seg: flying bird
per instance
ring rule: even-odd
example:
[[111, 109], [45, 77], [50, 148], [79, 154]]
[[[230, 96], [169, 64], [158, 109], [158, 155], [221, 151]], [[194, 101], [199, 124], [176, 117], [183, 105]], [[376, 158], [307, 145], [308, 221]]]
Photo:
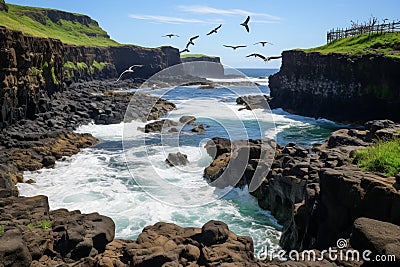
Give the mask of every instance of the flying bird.
[[187, 47], [183, 50], [178, 52], [181, 53], [190, 52], [188, 48]]
[[139, 68], [144, 66], [142, 65], [133, 65], [128, 68], [128, 69], [121, 73], [121, 74], [117, 80], [116, 82], [117, 82], [121, 79], [124, 74], [129, 73], [133, 73], [135, 68]]
[[214, 33], [218, 33], [217, 32], [222, 26], [222, 24], [220, 24], [220, 25], [212, 30], [208, 33], [205, 35], [210, 35]]
[[262, 59], [266, 62], [267, 62], [274, 59], [278, 59], [282, 57], [283, 56], [274, 56], [266, 57], [263, 55], [257, 53], [253, 53], [253, 54], [248, 55], [245, 57], [252, 57], [252, 56], [261, 58]]
[[179, 35], [174, 34], [170, 33], [172, 34], [167, 34], [161, 37], [166, 37], [170, 38], [175, 37], [179, 37]]
[[198, 35], [190, 38], [188, 44], [187, 42], [186, 49], [187, 47], [188, 49], [189, 45], [194, 45], [194, 42], [192, 42], [200, 36]]
[[223, 45], [224, 47], [231, 48], [234, 50], [238, 49], [239, 48], [243, 48], [248, 46], [245, 45], [239, 45], [235, 46], [229, 45]]
[[261, 44], [263, 47], [267, 44], [274, 45], [272, 43], [265, 41], [261, 41], [256, 43], [253, 45]]
[[250, 19], [250, 16], [248, 16], [244, 22], [239, 25], [246, 27], [245, 28], [248, 33], [250, 29], [249, 28], [248, 23]]

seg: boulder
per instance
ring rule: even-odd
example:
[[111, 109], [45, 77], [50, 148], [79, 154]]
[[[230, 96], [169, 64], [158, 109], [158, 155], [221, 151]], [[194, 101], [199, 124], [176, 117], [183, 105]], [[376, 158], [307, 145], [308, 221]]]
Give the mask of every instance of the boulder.
[[375, 134], [376, 131], [386, 128], [389, 128], [396, 125], [395, 124], [393, 121], [389, 120], [372, 120], [374, 121], [369, 121], [365, 123], [365, 128], [371, 132], [371, 134]]
[[152, 133], [168, 131], [168, 128], [170, 128], [174, 126], [178, 126], [178, 123], [168, 119], [164, 119], [162, 120], [161, 120], [149, 123], [145, 125], [145, 133]]
[[375, 262], [367, 266], [397, 266], [398, 262], [400, 262], [400, 226], [385, 222], [363, 217], [362, 217], [355, 220], [352, 231], [350, 242], [352, 247], [360, 251], [370, 250], [373, 254], [369, 257], [373, 258], [376, 255], [394, 255], [397, 263], [393, 262], [384, 262], [379, 265]]
[[224, 243], [228, 238], [229, 236], [229, 230], [228, 226], [224, 223], [219, 221], [210, 221], [203, 225], [201, 233], [201, 242], [207, 246]]
[[94, 213], [85, 215], [80, 213], [79, 211], [71, 213], [66, 210], [62, 209], [49, 212], [53, 222], [54, 240], [54, 247], [56, 251], [60, 253], [62, 257], [70, 258], [74, 260], [78, 260], [85, 257], [92, 256], [105, 251], [106, 245], [114, 239], [115, 231], [115, 224], [110, 218]]
[[196, 117], [192, 116], [182, 116], [179, 120], [180, 123], [185, 124], [191, 124], [196, 121]]
[[183, 228], [173, 224], [167, 223], [158, 223], [152, 226], [146, 227], [135, 242], [126, 245], [127, 256], [131, 259], [131, 266], [266, 266], [254, 257], [254, 248], [252, 238], [244, 236], [238, 236], [229, 230], [228, 226], [225, 223], [217, 221], [210, 221], [201, 228]]
[[165, 160], [167, 164], [171, 166], [171, 167], [176, 166], [184, 166], [188, 164], [189, 164], [189, 162], [186, 154], [183, 154], [179, 152], [175, 153], [169, 153], [167, 159]]
[[9, 229], [11, 230], [6, 230], [4, 234], [0, 238], [0, 262], [2, 266], [17, 266], [26, 267], [30, 266], [32, 261], [32, 257], [28, 249], [27, 245], [23, 239], [22, 233], [17, 229]]
[[199, 133], [203, 133], [205, 132], [205, 128], [203, 124], [199, 124], [201, 125], [198, 125], [190, 130], [192, 131], [190, 132]]
[[246, 96], [237, 97], [236, 102], [238, 104], [244, 105], [246, 109], [250, 110], [257, 109], [269, 109], [268, 100], [268, 96], [264, 95], [250, 95]]

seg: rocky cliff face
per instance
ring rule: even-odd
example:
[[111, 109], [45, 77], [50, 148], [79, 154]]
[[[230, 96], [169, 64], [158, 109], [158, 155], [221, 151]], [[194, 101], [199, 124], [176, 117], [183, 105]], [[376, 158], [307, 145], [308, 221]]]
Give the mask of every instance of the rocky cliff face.
[[400, 116], [400, 77], [397, 71], [400, 67], [400, 60], [376, 55], [367, 55], [352, 57], [339, 54], [333, 54], [323, 55], [319, 53], [307, 53], [300, 51], [286, 51], [282, 53], [283, 59], [280, 71], [276, 74], [270, 77], [269, 83], [272, 98], [271, 107], [276, 108], [280, 107], [294, 113], [314, 117], [323, 117], [338, 121], [363, 122], [370, 120], [387, 118], [398, 121]]
[[150, 49], [133, 46], [111, 47], [90, 47], [67, 45], [54, 39], [25, 36], [21, 32], [8, 30], [4, 27], [0, 27], [0, 60], [1, 64], [0, 75], [0, 128], [13, 123], [21, 119], [32, 119], [37, 113], [41, 112], [39, 103], [41, 99], [65, 88], [64, 82], [68, 83], [88, 80], [116, 78], [123, 71], [133, 64], [142, 64], [145, 66], [131, 75], [126, 75], [127, 78], [147, 78], [164, 68], [180, 63], [179, 51], [171, 47], [165, 47]]
[[[197, 62], [199, 63], [197, 64], [190, 64], [184, 65], [185, 71], [189, 74], [194, 76], [211, 77], [220, 77], [224, 76], [224, 69], [219, 57], [202, 56], [200, 57], [190, 57], [182, 58], [182, 63]], [[200, 63], [200, 62], [204, 62], [205, 63]], [[207, 62], [212, 62], [210, 63]]]
[[20, 32], [10, 31], [3, 27], [0, 27], [0, 60], [1, 64], [0, 75], [0, 127], [7, 125], [23, 118], [31, 119], [40, 107], [38, 104], [43, 95], [50, 95], [61, 88], [63, 77], [63, 56], [64, 58], [63, 44], [57, 40], [24, 36]]

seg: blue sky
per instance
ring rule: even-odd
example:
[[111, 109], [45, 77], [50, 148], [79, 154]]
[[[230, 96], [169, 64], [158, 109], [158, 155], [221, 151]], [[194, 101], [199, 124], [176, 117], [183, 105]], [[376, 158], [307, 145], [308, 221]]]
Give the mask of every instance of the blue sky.
[[[199, 53], [220, 56], [224, 64], [232, 67], [279, 68], [280, 64], [279, 60], [266, 63], [257, 58], [245, 58], [248, 54], [256, 52], [269, 56], [278, 55], [284, 50], [296, 48], [308, 48], [325, 44], [327, 29], [350, 26], [350, 20], [362, 22], [368, 20], [372, 14], [379, 19], [399, 20], [400, 0], [336, 0], [332, 1], [318, 0], [221, 0], [215, 1], [207, 0], [199, 1], [191, 0], [153, 1], [117, 0], [113, 1], [107, 0], [6, 0], [7, 3], [54, 8], [72, 12], [86, 14], [97, 20], [102, 27], [118, 42], [136, 44], [149, 47], [157, 47], [163, 45], [169, 45], [183, 49], [191, 36], [200, 35], [194, 46], [190, 47], [191, 53]], [[249, 34], [239, 24], [244, 21], [247, 15], [251, 16]], [[219, 24], [223, 25], [218, 34], [206, 36], [206, 33]], [[248, 47], [234, 51], [222, 46], [225, 45], [248, 45]], [[266, 40], [274, 44], [264, 47], [252, 45], [257, 42]], [[175, 33], [181, 37], [172, 39], [160, 37], [169, 33]]]

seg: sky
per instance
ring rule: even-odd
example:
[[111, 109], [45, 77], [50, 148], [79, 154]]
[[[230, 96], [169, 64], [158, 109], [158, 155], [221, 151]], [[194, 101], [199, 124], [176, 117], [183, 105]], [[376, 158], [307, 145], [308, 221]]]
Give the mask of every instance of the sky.
[[[71, 12], [85, 14], [98, 21], [101, 27], [107, 31], [111, 38], [121, 43], [132, 44], [148, 47], [157, 47], [167, 45], [183, 50], [189, 38], [196, 35], [201, 35], [195, 42], [195, 46], [190, 46], [190, 53], [198, 53], [221, 57], [222, 63], [228, 66], [238, 68], [280, 68], [281, 60], [275, 60], [265, 63], [262, 59], [245, 56], [254, 53], [259, 53], [268, 56], [275, 56], [280, 55], [282, 51], [298, 48], [308, 48], [325, 45], [327, 31], [333, 28], [344, 28], [350, 26], [351, 20], [361, 22], [367, 21], [372, 16], [379, 19], [400, 20], [400, 0], [336, 0], [332, 1], [320, 0], [206, 0], [199, 1], [191, 0], [140, 0], [85, 0], [6, 0], [6, 2], [15, 4], [59, 9]], [[251, 18], [249, 23], [250, 34], [240, 25], [249, 14]], [[206, 36], [209, 31], [222, 23], [222, 27], [217, 34]], [[247, 45], [247, 47], [233, 50], [222, 45]], [[260, 41], [267, 41], [273, 44], [264, 46], [253, 44]], [[162, 36], [171, 33], [181, 36], [170, 39]]]

